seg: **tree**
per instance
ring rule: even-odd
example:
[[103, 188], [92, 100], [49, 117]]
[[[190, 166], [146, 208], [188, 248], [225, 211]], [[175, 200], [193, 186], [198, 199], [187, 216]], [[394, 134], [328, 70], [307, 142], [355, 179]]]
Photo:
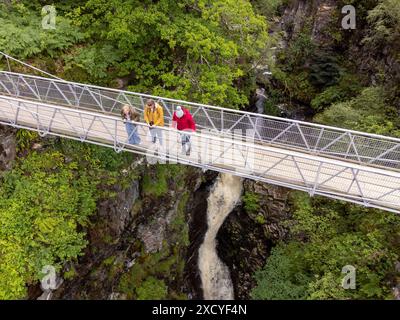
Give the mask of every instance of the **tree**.
[[[127, 155], [110, 154], [109, 149], [86, 145], [70, 141], [64, 141], [50, 149], [42, 152], [31, 152], [26, 158], [22, 158], [15, 164], [14, 169], [3, 174], [0, 181], [0, 299], [18, 299], [26, 297], [26, 286], [37, 283], [44, 276], [41, 272], [44, 266], [49, 265], [54, 266], [58, 272], [66, 262], [75, 260], [80, 254], [87, 244], [85, 229], [89, 216], [95, 212], [97, 199], [111, 194], [99, 191], [100, 182], [104, 189], [116, 183], [116, 177]], [[122, 185], [124, 181], [120, 179], [118, 184]]]
[[[189, 0], [179, 1], [163, 0], [155, 2], [151, 1], [90, 0], [74, 11], [74, 20], [87, 29], [91, 39], [98, 45], [107, 45], [113, 47], [112, 51], [118, 53], [118, 58], [111, 61], [118, 61], [117, 72], [118, 76], [133, 75], [130, 88], [134, 91], [146, 92], [178, 98], [192, 99], [200, 102], [217, 104], [230, 107], [239, 107], [248, 101], [242, 87], [238, 91], [237, 82], [249, 72], [252, 63], [259, 58], [267, 39], [267, 27], [263, 18], [255, 14], [250, 3], [244, 0], [212, 1], [199, 1]], [[86, 70], [89, 66], [80, 59], [85, 50], [93, 50], [91, 44], [87, 44], [76, 58], [72, 57], [69, 63], [70, 68], [75, 62]]]

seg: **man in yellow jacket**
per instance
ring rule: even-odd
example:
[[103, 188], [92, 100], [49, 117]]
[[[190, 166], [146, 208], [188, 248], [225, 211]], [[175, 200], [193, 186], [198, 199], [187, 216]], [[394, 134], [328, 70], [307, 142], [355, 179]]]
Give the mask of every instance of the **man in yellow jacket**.
[[152, 143], [156, 143], [158, 137], [160, 145], [162, 145], [162, 141], [163, 139], [162, 134], [162, 130], [158, 127], [163, 127], [164, 125], [164, 119], [163, 108], [157, 103], [153, 100], [151, 99], [147, 101], [144, 111], [144, 119], [146, 122], [150, 127], [150, 132], [152, 139]]

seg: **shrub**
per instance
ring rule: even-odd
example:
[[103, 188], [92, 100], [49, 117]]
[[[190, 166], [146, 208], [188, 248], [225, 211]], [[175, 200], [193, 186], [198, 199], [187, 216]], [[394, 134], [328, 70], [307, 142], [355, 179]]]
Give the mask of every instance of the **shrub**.
[[304, 270], [301, 269], [301, 257], [299, 254], [301, 250], [300, 246], [293, 245], [289, 246], [277, 245], [279, 246], [273, 248], [267, 263], [263, 269], [255, 273], [255, 278], [257, 282], [257, 286], [251, 291], [251, 298], [259, 300], [282, 299], [304, 299], [307, 294], [307, 287], [311, 278], [305, 275]]
[[316, 96], [311, 102], [313, 109], [319, 112], [330, 106], [335, 103], [349, 99], [357, 95], [361, 92], [362, 88], [360, 83], [360, 79], [352, 75], [345, 73], [347, 74], [342, 75], [337, 85], [331, 86], [327, 88], [321, 93]]
[[397, 111], [392, 107], [386, 103], [385, 91], [380, 87], [372, 87], [364, 89], [357, 97], [347, 101], [334, 104], [323, 112], [317, 115], [314, 120], [317, 122], [329, 125], [374, 133], [387, 134], [387, 135], [400, 136], [400, 123], [396, 115]]
[[167, 288], [164, 282], [165, 281], [159, 280], [151, 276], [145, 280], [139, 288], [137, 288], [137, 299], [140, 300], [162, 300], [166, 298], [167, 294]]
[[259, 195], [255, 193], [246, 192], [243, 196], [242, 199], [244, 203], [244, 207], [246, 211], [250, 213], [254, 213], [258, 211], [260, 208], [259, 199]]
[[36, 132], [22, 129], [19, 129], [16, 134], [17, 146], [17, 151], [21, 151], [27, 149], [29, 149], [31, 145], [34, 141], [38, 139], [39, 135]]

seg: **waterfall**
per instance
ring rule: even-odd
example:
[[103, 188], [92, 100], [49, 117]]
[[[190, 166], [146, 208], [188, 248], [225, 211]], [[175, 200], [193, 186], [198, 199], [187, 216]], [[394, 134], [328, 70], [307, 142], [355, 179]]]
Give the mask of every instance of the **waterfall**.
[[216, 236], [225, 219], [234, 208], [240, 199], [242, 192], [242, 178], [227, 174], [221, 173], [217, 179], [207, 200], [207, 220], [208, 228], [203, 242], [199, 249], [198, 263], [203, 290], [204, 299], [227, 300], [234, 299], [234, 293], [231, 279], [229, 269], [219, 258], [217, 252]]

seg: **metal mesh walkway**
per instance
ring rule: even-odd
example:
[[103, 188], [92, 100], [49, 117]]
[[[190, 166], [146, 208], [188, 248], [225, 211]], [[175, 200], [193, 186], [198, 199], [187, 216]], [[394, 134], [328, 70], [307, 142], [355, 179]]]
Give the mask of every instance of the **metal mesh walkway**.
[[[26, 129], [38, 131], [42, 136], [50, 134], [110, 147], [119, 152], [124, 150], [148, 156], [149, 161], [157, 159], [174, 163], [178, 162], [202, 168], [229, 173], [252, 179], [326, 196], [400, 213], [400, 140], [393, 138], [314, 124], [193, 103], [65, 81], [9, 72], [0, 71], [0, 123]], [[142, 122], [136, 123], [142, 142], [139, 146], [129, 145], [124, 124], [119, 115], [122, 104], [129, 104], [141, 112], [148, 97], [158, 101], [164, 108], [165, 119], [168, 124], [177, 105], [183, 105], [190, 109], [200, 130], [192, 135], [193, 149], [189, 157], [180, 152], [179, 133], [167, 126], [159, 129], [163, 132], [164, 140], [162, 147], [150, 142], [148, 126]]]

